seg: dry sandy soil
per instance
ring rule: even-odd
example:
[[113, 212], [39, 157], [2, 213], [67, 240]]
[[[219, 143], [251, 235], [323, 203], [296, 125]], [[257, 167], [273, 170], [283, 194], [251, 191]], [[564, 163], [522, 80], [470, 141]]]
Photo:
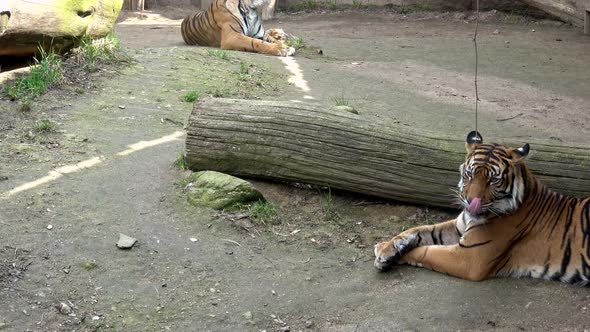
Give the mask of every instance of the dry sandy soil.
[[[336, 217], [326, 220], [326, 191], [253, 181], [266, 197], [279, 207], [280, 225], [260, 225], [241, 214], [219, 213], [187, 205], [181, 184], [186, 174], [173, 165], [183, 146], [182, 130], [192, 106], [180, 99], [188, 91], [252, 98], [284, 99], [333, 104], [336, 97], [346, 97], [364, 117], [385, 123], [401, 124], [462, 138], [473, 126], [473, 22], [464, 13], [402, 15], [386, 12], [329, 12], [281, 16], [265, 24], [303, 37], [309, 46], [321, 49], [324, 55], [295, 56], [307, 86], [287, 83], [291, 75], [280, 58], [230, 52], [230, 60], [219, 59], [204, 48], [184, 46], [179, 33], [178, 11], [140, 20], [128, 14], [115, 28], [135, 63], [127, 68], [100, 71], [89, 80], [75, 81], [38, 99], [29, 113], [20, 113], [13, 102], [0, 99], [0, 331], [259, 331], [312, 330], [316, 331], [475, 330], [525, 331], [590, 329], [590, 289], [531, 279], [494, 279], [476, 284], [418, 268], [400, 267], [388, 273], [376, 273], [372, 266], [372, 244], [410, 226], [448, 219], [456, 211], [439, 211], [340, 192], [334, 193]], [[489, 12], [480, 28], [480, 129], [488, 140], [556, 141], [568, 145], [589, 144], [590, 39], [571, 27], [552, 22], [535, 22]], [[29, 133], [35, 119], [48, 118], [58, 123], [57, 131], [48, 135]], [[238, 72], [240, 63], [247, 63], [254, 78], [243, 86], [226, 78]], [[125, 252], [114, 247], [120, 232], [139, 239], [135, 248]], [[71, 316], [62, 314], [54, 307], [62, 302], [73, 308]], [[86, 161], [81, 169], [62, 168]]]

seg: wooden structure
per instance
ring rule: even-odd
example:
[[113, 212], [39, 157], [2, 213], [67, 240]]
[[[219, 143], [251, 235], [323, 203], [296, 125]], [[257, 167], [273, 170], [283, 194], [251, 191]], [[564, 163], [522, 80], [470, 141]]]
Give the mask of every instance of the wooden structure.
[[[390, 127], [367, 121], [362, 116], [335, 109], [326, 109], [318, 105], [286, 102], [222, 99], [205, 99], [195, 104], [188, 123], [186, 145], [186, 161], [192, 170], [212, 170], [239, 176], [313, 184], [392, 199], [404, 202], [445, 207], [452, 206], [452, 189], [457, 187], [460, 165], [465, 159], [464, 137], [460, 134], [453, 138], [429, 133], [417, 132], [402, 126]], [[590, 196], [590, 148], [570, 147], [531, 142], [532, 154], [528, 163], [531, 168], [546, 185], [558, 191], [579, 196]], [[512, 142], [514, 146], [521, 146], [524, 142]]]

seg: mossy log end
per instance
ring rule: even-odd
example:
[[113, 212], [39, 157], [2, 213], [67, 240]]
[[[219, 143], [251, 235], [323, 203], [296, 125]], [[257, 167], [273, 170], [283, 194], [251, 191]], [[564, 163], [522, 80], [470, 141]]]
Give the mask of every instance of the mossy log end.
[[[287, 102], [222, 99], [209, 98], [196, 103], [189, 119], [186, 142], [186, 161], [192, 170], [213, 170], [238, 176], [314, 184], [411, 203], [444, 207], [453, 207], [452, 188], [456, 188], [459, 175], [459, 167], [466, 155], [462, 132], [453, 138], [418, 132], [402, 126], [388, 126], [368, 121], [363, 116], [327, 108], [317, 105]], [[532, 153], [528, 163], [535, 174], [548, 186], [557, 191], [577, 196], [590, 196], [590, 148], [560, 146], [531, 142]], [[520, 147], [524, 142], [501, 142], [510, 146]]]
[[50, 48], [57, 52], [63, 52], [74, 46], [79, 39], [85, 37], [104, 37], [112, 30], [122, 7], [123, 0], [48, 0], [38, 1], [2, 0], [0, 4], [0, 56], [29, 56], [36, 53], [40, 44], [47, 52]]

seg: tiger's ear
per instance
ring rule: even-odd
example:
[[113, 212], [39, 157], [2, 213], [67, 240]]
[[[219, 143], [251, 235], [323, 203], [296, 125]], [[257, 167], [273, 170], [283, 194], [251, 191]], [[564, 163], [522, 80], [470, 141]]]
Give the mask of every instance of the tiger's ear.
[[522, 162], [528, 156], [530, 149], [530, 145], [527, 143], [521, 147], [516, 149], [512, 149], [512, 157], [511, 159], [512, 163], [516, 164]]
[[479, 132], [475, 131], [471, 131], [467, 136], [466, 139], [465, 146], [468, 153], [470, 153], [474, 150], [476, 146], [482, 143], [483, 143], [483, 138]]

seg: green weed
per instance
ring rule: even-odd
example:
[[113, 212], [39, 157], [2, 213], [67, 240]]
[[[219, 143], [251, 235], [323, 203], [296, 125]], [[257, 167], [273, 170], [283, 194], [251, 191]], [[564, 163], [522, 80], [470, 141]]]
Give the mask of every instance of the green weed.
[[22, 112], [28, 112], [31, 110], [32, 102], [30, 99], [25, 99], [21, 101], [18, 107], [18, 110]]
[[229, 60], [229, 56], [226, 51], [222, 50], [208, 50], [208, 54], [215, 57], [225, 60]]
[[224, 97], [228, 97], [230, 94], [230, 93], [229, 89], [225, 88], [224, 89], [216, 88], [213, 90], [208, 90], [208, 92], [207, 93], [214, 97], [220, 98]]
[[289, 37], [287, 40], [287, 45], [296, 49], [300, 49], [305, 47], [307, 45], [302, 37], [290, 36]]
[[13, 100], [31, 100], [43, 94], [51, 87], [56, 84], [62, 79], [63, 73], [61, 58], [55, 53], [48, 53], [39, 47], [40, 59], [36, 58], [35, 59], [36, 66], [31, 69], [30, 73], [15, 80], [12, 84], [8, 84], [4, 92]]
[[268, 201], [259, 200], [250, 206], [248, 210], [249, 210], [250, 216], [253, 221], [264, 223], [269, 223], [276, 224], [280, 223], [278, 216], [278, 210], [276, 206], [272, 203]]
[[197, 100], [201, 97], [199, 93], [195, 91], [191, 91], [187, 93], [180, 99], [185, 102], [193, 102]]
[[183, 151], [181, 151], [178, 156], [174, 163], [174, 165], [180, 169], [180, 170], [184, 170], [183, 171], [188, 169], [188, 165], [186, 161], [186, 157]]
[[95, 72], [100, 64], [116, 64], [130, 62], [131, 58], [123, 52], [120, 46], [120, 38], [114, 33], [112, 32], [103, 38], [98, 39], [84, 38], [80, 40], [80, 45], [72, 51], [73, 57], [78, 64], [81, 64], [83, 69], [88, 72]]
[[432, 11], [432, 7], [428, 4], [421, 4], [417, 3], [417, 4], [406, 5], [402, 5], [398, 7], [398, 10], [400, 14], [408, 14], [417, 12]]
[[334, 98], [334, 103], [335, 101], [336, 106], [350, 106], [350, 104], [349, 100], [343, 97], [336, 97], [338, 98]]
[[335, 209], [334, 204], [335, 206], [335, 199], [334, 195], [333, 195], [330, 187], [328, 187], [328, 191], [323, 193], [321, 200], [321, 203], [325, 221], [331, 221], [336, 220], [339, 216]]
[[240, 63], [239, 75], [239, 79], [243, 81], [247, 81], [251, 79], [252, 77], [250, 73], [249, 72], [249, 67], [248, 65], [244, 63]]
[[56, 124], [53, 122], [49, 120], [45, 119], [41, 119], [41, 120], [36, 121], [34, 125], [33, 130], [38, 133], [46, 133], [54, 131], [55, 129]]

